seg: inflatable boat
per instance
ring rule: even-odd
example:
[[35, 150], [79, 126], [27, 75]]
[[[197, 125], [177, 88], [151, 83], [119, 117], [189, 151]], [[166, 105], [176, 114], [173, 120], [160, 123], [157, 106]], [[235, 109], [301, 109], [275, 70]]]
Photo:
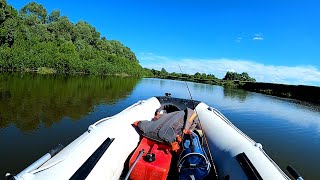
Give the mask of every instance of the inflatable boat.
[[138, 120], [153, 120], [156, 110], [161, 107], [168, 112], [180, 111], [187, 108], [193, 109], [197, 113], [207, 147], [208, 152], [212, 165], [211, 174], [216, 173], [208, 179], [235, 179], [239, 180], [246, 179], [268, 179], [273, 180], [290, 179], [264, 151], [261, 144], [257, 143], [237, 128], [224, 116], [217, 110], [199, 101], [175, 98], [168, 96], [155, 97], [137, 102], [116, 115], [102, 119], [89, 126], [87, 131], [65, 147], [59, 146], [49, 152], [18, 174], [14, 175], [7, 173], [6, 179], [21, 179], [25, 180], [44, 179], [123, 179], [128, 172], [127, 162], [132, 155], [142, 138], [132, 124]]

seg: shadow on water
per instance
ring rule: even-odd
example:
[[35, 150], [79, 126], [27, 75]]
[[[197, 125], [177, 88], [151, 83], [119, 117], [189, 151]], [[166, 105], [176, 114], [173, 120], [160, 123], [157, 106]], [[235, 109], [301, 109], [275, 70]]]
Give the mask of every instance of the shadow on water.
[[8, 73], [8, 74], [0, 74], [0, 128], [4, 128], [12, 124], [16, 126], [21, 131], [26, 132], [35, 131], [41, 123], [46, 127], [50, 127], [55, 123], [59, 122], [64, 117], [68, 117], [75, 121], [90, 112], [96, 104], [101, 103], [113, 104], [120, 99], [126, 97], [133, 89], [139, 80], [135, 78], [105, 77], [89, 76], [76, 77], [58, 75], [56, 76], [48, 75]]

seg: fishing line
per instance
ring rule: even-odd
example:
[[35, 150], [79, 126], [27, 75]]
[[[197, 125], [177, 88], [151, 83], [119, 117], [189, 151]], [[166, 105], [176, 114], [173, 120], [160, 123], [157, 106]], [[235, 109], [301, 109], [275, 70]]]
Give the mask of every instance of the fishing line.
[[[193, 107], [195, 109], [194, 103], [190, 90], [186, 81], [184, 80], [185, 83], [188, 90], [191, 101], [192, 101]], [[180, 70], [183, 75], [182, 70], [179, 64], [178, 65]]]
[[[200, 127], [203, 132], [203, 137], [205, 141], [206, 146], [208, 150], [208, 154], [209, 154], [213, 169], [214, 169], [215, 172], [216, 170], [213, 162], [213, 158], [211, 153], [210, 148], [208, 144], [208, 142], [204, 131], [202, 127], [200, 117], [198, 116], [199, 122]], [[197, 115], [198, 115], [197, 110], [196, 110], [193, 98], [192, 97], [191, 92], [185, 79], [184, 81], [188, 90], [189, 94], [193, 107], [193, 108]], [[182, 70], [179, 64], [178, 64], [181, 74], [183, 74]]]

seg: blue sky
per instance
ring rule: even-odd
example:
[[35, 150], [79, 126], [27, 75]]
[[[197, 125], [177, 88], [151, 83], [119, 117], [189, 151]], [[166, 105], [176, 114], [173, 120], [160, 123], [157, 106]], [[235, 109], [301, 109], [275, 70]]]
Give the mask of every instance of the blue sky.
[[[131, 1], [117, 0], [67, 1], [57, 0], [53, 1], [43, 0], [36, 0], [36, 2], [44, 5], [49, 12], [55, 9], [60, 10], [62, 15], [68, 16], [71, 21], [75, 23], [82, 19], [96, 27], [99, 32], [108, 39], [117, 39], [133, 50], [138, 58], [142, 66], [150, 68], [159, 69], [163, 67], [170, 72], [180, 72], [178, 64], [182, 67], [184, 73], [204, 72], [214, 74], [221, 79], [227, 71], [247, 72], [258, 81], [297, 84], [320, 85], [320, 2], [313, 0], [215, 0], [208, 1], [200, 0], [144, 0]], [[19, 9], [31, 1], [27, 0], [8, 0], [8, 3]]]

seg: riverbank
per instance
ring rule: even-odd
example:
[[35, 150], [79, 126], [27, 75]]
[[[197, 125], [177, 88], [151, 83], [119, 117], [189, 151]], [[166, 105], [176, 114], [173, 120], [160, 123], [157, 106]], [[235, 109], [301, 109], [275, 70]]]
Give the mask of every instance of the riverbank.
[[313, 86], [299, 85], [292, 85], [280, 84], [270, 83], [254, 82], [236, 81], [216, 79], [202, 79], [192, 78], [180, 77], [168, 76], [164, 77], [156, 77], [158, 78], [167, 79], [171, 79], [183, 81], [187, 81], [207, 84], [216, 85], [222, 86], [226, 88], [236, 88], [259, 93], [280, 97], [293, 99], [300, 100], [317, 104], [320, 104], [320, 87]]
[[320, 87], [312, 86], [300, 85], [296, 85], [276, 84], [272, 83], [252, 82], [243, 82], [239, 83], [238, 88], [244, 89], [244, 90], [256, 92], [270, 95], [275, 96], [288, 98], [300, 100], [318, 104], [320, 104]]
[[[74, 76], [92, 76], [90, 75], [99, 76], [104, 76], [109, 77], [107, 76], [120, 77], [136, 77], [134, 78], [141, 77], [147, 77], [144, 75], [132, 75], [122, 72], [124, 73], [104, 74], [94, 74], [83, 72], [66, 72], [62, 73], [52, 68], [42, 67], [35, 69], [34, 68], [32, 69], [28, 68], [15, 70], [4, 70], [0, 68], [0, 74], [20, 73], [21, 74], [30, 74], [49, 75], [58, 75], [67, 76], [65, 75]], [[145, 71], [145, 73], [149, 73], [147, 72]], [[149, 75], [148, 77], [150, 77]]]
[[169, 76], [159, 76], [155, 78], [165, 79], [178, 80], [182, 81], [186, 81], [200, 83], [215, 85], [217, 85], [225, 87], [233, 88], [237, 88], [239, 85], [238, 81], [225, 80], [217, 79], [219, 78], [209, 79], [203, 79], [199, 78], [187, 77], [179, 76], [181, 77], [173, 76], [167, 75]]

